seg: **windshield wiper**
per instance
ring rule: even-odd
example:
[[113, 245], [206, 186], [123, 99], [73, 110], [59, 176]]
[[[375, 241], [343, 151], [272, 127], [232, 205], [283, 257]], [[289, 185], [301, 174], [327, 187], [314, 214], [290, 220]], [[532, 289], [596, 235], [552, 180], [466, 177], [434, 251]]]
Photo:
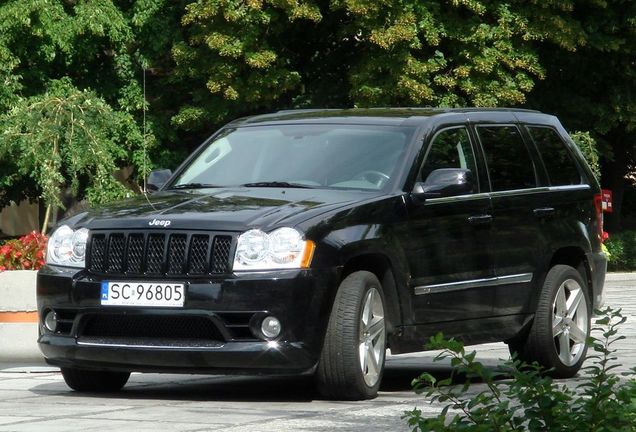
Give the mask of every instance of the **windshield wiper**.
[[193, 189], [210, 188], [214, 188], [223, 187], [221, 186], [212, 184], [196, 183], [185, 183], [177, 185], [169, 187], [168, 190], [177, 189]]
[[261, 182], [245, 183], [240, 186], [247, 187], [274, 187], [279, 188], [277, 187], [283, 188], [287, 187], [288, 188], [314, 188], [308, 185], [297, 183], [293, 183], [281, 181], [271, 181], [267, 182]]

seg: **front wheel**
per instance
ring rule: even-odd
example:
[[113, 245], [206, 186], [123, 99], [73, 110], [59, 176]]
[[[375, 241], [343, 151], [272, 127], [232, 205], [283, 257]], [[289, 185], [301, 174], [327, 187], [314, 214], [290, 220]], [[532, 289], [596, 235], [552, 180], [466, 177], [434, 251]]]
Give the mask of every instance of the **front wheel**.
[[351, 400], [370, 399], [376, 397], [383, 373], [386, 349], [386, 333], [384, 297], [380, 282], [374, 274], [366, 271], [358, 271], [349, 275], [341, 282], [334, 302], [316, 375], [318, 387], [321, 394], [329, 398]]
[[101, 371], [70, 368], [61, 368], [62, 375], [66, 383], [71, 389], [82, 392], [112, 392], [120, 390], [128, 381], [130, 373], [124, 372]]
[[590, 332], [591, 309], [587, 285], [577, 270], [567, 265], [554, 265], [547, 274], [540, 296], [532, 327], [525, 338], [509, 343], [510, 353], [517, 352], [519, 359], [529, 363], [535, 361], [547, 369], [550, 369], [549, 374], [557, 378], [568, 378], [574, 376], [582, 366], [587, 350], [586, 342]]

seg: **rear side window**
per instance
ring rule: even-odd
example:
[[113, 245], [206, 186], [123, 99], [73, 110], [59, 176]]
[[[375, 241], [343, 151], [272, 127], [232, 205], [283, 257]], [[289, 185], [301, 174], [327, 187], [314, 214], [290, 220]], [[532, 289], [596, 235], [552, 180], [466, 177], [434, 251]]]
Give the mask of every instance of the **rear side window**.
[[492, 191], [501, 191], [532, 188], [537, 186], [533, 162], [529, 152], [518, 129], [514, 126], [489, 126], [477, 126], [477, 132], [485, 154], [488, 168]]
[[540, 153], [549, 176], [551, 185], [556, 186], [581, 184], [581, 176], [576, 164], [560, 135], [553, 129], [545, 127], [528, 127], [529, 133], [536, 145]]

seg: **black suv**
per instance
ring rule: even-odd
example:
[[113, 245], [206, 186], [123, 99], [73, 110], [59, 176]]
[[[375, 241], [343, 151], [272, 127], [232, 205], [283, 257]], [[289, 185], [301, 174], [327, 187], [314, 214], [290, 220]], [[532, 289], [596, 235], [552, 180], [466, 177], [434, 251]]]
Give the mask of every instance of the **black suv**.
[[267, 374], [314, 374], [319, 390], [327, 397], [347, 399], [372, 398], [378, 393], [387, 347], [395, 354], [422, 350], [429, 336], [439, 332], [471, 344], [504, 341], [526, 361], [538, 361], [558, 377], [574, 376], [584, 362], [592, 308], [602, 304], [606, 257], [601, 250], [602, 216], [599, 187], [579, 151], [555, 117], [532, 111], [499, 109], [356, 109], [287, 111], [237, 120], [220, 129], [153, 193], [77, 215], [64, 221], [50, 238], [46, 266], [39, 272], [37, 293], [40, 318], [40, 347], [50, 364], [60, 366], [66, 383], [75, 390], [100, 391], [121, 389], [132, 371]]

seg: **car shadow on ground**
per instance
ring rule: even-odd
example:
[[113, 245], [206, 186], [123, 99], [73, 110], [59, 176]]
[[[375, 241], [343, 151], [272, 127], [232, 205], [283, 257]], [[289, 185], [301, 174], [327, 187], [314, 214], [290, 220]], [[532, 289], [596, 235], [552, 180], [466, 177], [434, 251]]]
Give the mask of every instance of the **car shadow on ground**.
[[[316, 400], [326, 400], [316, 391], [312, 377], [269, 377], [235, 376], [177, 375], [149, 374], [133, 374], [129, 383], [120, 392], [100, 393], [81, 393], [70, 390], [63, 381], [38, 385], [30, 389], [34, 394], [57, 395], [72, 398], [98, 398], [140, 400], [210, 401], [247, 402], [293, 402], [304, 403]], [[405, 366], [387, 367], [380, 390], [379, 399], [384, 395], [412, 391], [412, 380], [427, 371], [438, 379], [444, 379], [451, 375], [452, 367], [443, 365]], [[457, 383], [464, 382], [461, 376], [456, 378]]]

